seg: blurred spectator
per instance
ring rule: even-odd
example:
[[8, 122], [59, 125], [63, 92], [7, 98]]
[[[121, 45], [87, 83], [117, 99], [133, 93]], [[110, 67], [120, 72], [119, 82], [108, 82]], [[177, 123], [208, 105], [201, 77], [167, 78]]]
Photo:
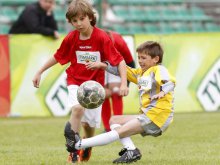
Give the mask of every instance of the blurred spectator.
[[[107, 0], [101, 0], [102, 20], [102, 26], [107, 27], [111, 26], [113, 22], [114, 23], [121, 23], [125, 21], [121, 18], [115, 15], [112, 9], [110, 4], [109, 4]], [[97, 6], [94, 4], [94, 0], [88, 0], [94, 7], [98, 10]]]
[[53, 10], [55, 6], [55, 0], [39, 0], [39, 1], [26, 6], [24, 10], [19, 17], [18, 20], [14, 23], [9, 32], [11, 34], [27, 34], [34, 33], [41, 34], [47, 36], [52, 36], [57, 39], [59, 36], [57, 24], [54, 18], [53, 11]]
[[111, 8], [111, 7], [107, 0], [102, 0], [102, 5], [103, 17], [104, 15], [103, 20], [103, 25], [108, 24], [106, 25], [113, 23], [121, 23], [125, 21], [121, 18], [115, 15], [112, 9]]

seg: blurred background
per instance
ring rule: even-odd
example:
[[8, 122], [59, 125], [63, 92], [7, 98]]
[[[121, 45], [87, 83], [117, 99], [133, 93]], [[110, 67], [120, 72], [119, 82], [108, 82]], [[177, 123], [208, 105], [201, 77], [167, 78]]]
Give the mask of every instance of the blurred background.
[[[113, 30], [123, 35], [134, 58], [138, 67], [135, 49], [141, 43], [148, 40], [158, 41], [162, 44], [165, 53], [163, 63], [177, 79], [177, 84], [175, 90], [175, 113], [174, 122], [163, 136], [156, 138], [142, 138], [138, 135], [132, 138], [144, 155], [141, 161], [135, 164], [174, 165], [218, 165], [220, 161], [219, 157], [220, 153], [219, 119], [220, 115], [220, 21], [220, 0], [111, 0], [89, 0], [99, 14], [97, 26]], [[10, 28], [26, 5], [38, 0], [0, 0], [0, 138], [0, 165], [46, 165], [65, 164], [67, 153], [64, 146], [63, 130], [64, 124], [69, 118], [70, 110], [66, 107], [67, 93], [65, 78], [65, 67], [58, 65], [50, 69], [43, 74], [39, 90], [33, 87], [32, 78], [36, 72], [48, 58], [52, 56], [59, 47], [64, 37], [72, 28], [66, 21], [65, 15], [69, 0], [56, 0], [56, 6], [54, 12], [57, 21], [60, 38], [56, 39], [38, 34], [8, 34]], [[121, 147], [120, 143], [115, 143], [109, 146], [93, 148], [94, 152], [89, 164], [108, 164], [114, 159]], [[133, 114], [139, 112], [138, 91], [136, 85], [131, 83], [129, 87], [129, 95], [124, 98], [124, 114]], [[96, 131], [101, 134], [103, 129]]]
[[[195, 32], [211, 32], [220, 30], [220, 21], [219, 17], [220, 13], [220, 0], [212, 0], [208, 1], [202, 0], [90, 0], [94, 7], [99, 13], [99, 27], [107, 27], [113, 30], [117, 31], [122, 34], [128, 34], [147, 33], [158, 34]], [[7, 34], [9, 29], [12, 24], [17, 18], [27, 4], [37, 1], [35, 0], [0, 0], [0, 33]], [[68, 0], [56, 0], [56, 8], [54, 12], [56, 20], [58, 21], [59, 32], [66, 33], [68, 29], [68, 24], [65, 18], [66, 9], [69, 2]]]

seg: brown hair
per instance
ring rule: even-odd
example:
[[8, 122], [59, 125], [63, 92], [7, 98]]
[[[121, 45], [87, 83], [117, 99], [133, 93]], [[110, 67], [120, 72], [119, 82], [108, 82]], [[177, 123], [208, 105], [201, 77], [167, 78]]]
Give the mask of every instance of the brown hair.
[[93, 27], [96, 23], [96, 20], [95, 13], [94, 13], [92, 5], [86, 0], [73, 0], [69, 5], [66, 15], [66, 17], [70, 23], [72, 19], [73, 18], [79, 15], [79, 14], [83, 14], [81, 15], [85, 16], [87, 15], [92, 21], [90, 23]]
[[162, 63], [163, 57], [163, 50], [161, 46], [158, 42], [152, 41], [149, 41], [145, 42], [138, 46], [136, 50], [139, 53], [143, 53], [147, 54], [153, 58], [157, 56], [159, 56], [159, 60], [157, 64]]

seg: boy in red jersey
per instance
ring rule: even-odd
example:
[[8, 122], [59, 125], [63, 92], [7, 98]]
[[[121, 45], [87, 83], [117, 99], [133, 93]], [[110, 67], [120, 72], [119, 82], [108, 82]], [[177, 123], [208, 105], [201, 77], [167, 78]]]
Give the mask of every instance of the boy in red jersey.
[[[105, 131], [107, 132], [110, 131], [110, 127], [109, 122], [111, 115], [111, 106], [114, 115], [122, 115], [123, 113], [123, 97], [118, 94], [120, 93], [118, 93], [121, 82], [121, 78], [118, 76], [116, 76], [108, 72], [105, 72], [105, 84], [107, 98], [105, 100], [102, 106], [102, 119]], [[119, 33], [113, 31], [105, 30], [106, 32], [110, 37], [115, 47], [123, 57], [127, 65], [134, 69], [135, 65], [132, 55], [127, 45], [127, 44], [123, 38]], [[111, 100], [111, 105], [110, 102], [110, 98]]]
[[70, 65], [66, 71], [67, 75], [68, 95], [68, 105], [72, 111], [70, 119], [66, 124], [64, 132], [64, 135], [66, 139], [66, 143], [67, 151], [70, 152], [71, 160], [73, 162], [78, 162], [78, 154], [73, 145], [74, 137], [75, 136], [74, 132], [79, 133], [80, 127], [81, 123], [84, 129], [85, 138], [94, 136], [95, 128], [100, 126], [101, 116], [101, 107], [91, 110], [84, 109], [77, 101], [77, 90], [80, 84], [88, 80], [94, 80], [104, 85], [104, 70], [90, 70], [86, 69], [85, 65], [88, 61], [95, 62], [108, 61], [112, 66], [117, 66], [120, 73], [122, 83], [120, 87], [120, 95], [125, 96], [128, 94], [127, 82], [126, 75], [126, 66], [123, 58], [115, 48], [110, 38], [106, 33], [106, 32], [96, 27], [95, 28], [96, 20], [93, 10], [92, 6], [85, 0], [73, 0], [70, 4], [67, 11], [66, 16], [68, 20], [73, 26], [76, 30], [71, 31], [64, 39], [60, 47], [54, 55], [42, 66], [33, 79], [34, 86], [38, 88], [40, 82], [41, 74], [46, 70], [59, 62], [62, 65], [70, 63]]

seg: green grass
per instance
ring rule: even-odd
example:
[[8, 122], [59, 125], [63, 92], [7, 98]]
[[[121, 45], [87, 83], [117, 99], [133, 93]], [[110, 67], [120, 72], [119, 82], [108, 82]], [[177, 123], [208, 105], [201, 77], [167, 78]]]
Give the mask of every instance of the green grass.
[[[141, 160], [135, 163], [137, 165], [214, 165], [220, 165], [220, 113], [188, 113], [186, 114], [176, 114], [173, 123], [167, 131], [160, 137], [155, 138], [153, 137], [147, 137], [143, 138], [139, 135], [133, 136], [132, 138], [137, 147], [141, 150], [143, 156]], [[63, 130], [64, 124], [68, 118], [8, 118], [6, 119], [0, 119], [0, 165], [65, 165], [66, 163], [67, 152], [65, 150], [64, 143]], [[82, 163], [80, 164], [99, 165], [110, 165], [113, 159], [117, 158], [117, 153], [122, 147], [118, 141], [109, 145], [93, 148], [92, 156], [90, 161], [86, 163]], [[99, 129], [96, 133], [101, 133], [103, 129]]]

